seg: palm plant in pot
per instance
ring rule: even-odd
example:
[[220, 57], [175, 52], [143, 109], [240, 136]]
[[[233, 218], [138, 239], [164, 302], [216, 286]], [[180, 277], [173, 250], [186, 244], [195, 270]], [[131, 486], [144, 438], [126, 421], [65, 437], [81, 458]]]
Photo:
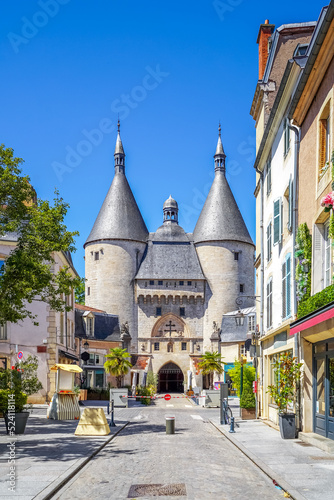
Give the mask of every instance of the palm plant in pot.
[[268, 392], [277, 406], [279, 414], [279, 424], [281, 436], [284, 439], [294, 439], [296, 436], [295, 413], [291, 412], [289, 407], [295, 400], [297, 385], [300, 379], [302, 363], [298, 363], [297, 358], [288, 353], [282, 353], [277, 358], [274, 364], [276, 383], [268, 386]]

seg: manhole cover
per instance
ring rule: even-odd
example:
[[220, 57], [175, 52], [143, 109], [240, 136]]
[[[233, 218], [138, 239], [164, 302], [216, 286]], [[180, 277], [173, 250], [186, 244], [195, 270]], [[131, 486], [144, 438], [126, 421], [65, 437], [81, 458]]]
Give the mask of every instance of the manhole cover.
[[179, 484], [142, 484], [132, 485], [129, 491], [128, 498], [131, 498], [147, 496], [186, 496], [186, 488], [184, 482]]

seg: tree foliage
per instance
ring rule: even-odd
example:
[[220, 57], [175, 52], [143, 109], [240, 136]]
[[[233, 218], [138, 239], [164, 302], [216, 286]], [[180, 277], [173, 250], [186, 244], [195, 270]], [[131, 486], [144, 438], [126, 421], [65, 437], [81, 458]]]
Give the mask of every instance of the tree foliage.
[[212, 352], [206, 351], [201, 357], [200, 361], [198, 366], [203, 375], [209, 374], [210, 384], [210, 389], [214, 388], [213, 387], [213, 379], [214, 373], [222, 374], [225, 371], [222, 365], [226, 364], [222, 360], [221, 355], [217, 352]]
[[78, 304], [85, 305], [85, 287], [84, 278], [79, 285], [75, 288], [75, 302]]
[[[237, 394], [240, 398], [241, 373], [241, 363], [239, 360], [235, 360], [234, 367], [228, 370], [228, 374], [232, 381], [233, 387], [237, 389]], [[243, 391], [249, 389], [247, 388], [252, 388], [252, 384], [255, 379], [255, 369], [253, 366], [243, 365]]]
[[117, 388], [120, 388], [122, 384], [122, 380], [125, 374], [127, 374], [129, 370], [132, 366], [130, 359], [130, 355], [125, 349], [119, 348], [110, 349], [110, 353], [106, 355], [107, 360], [104, 364], [105, 371], [116, 377]]
[[55, 198], [52, 206], [48, 201], [37, 199], [27, 176], [22, 176], [19, 166], [24, 160], [14, 157], [13, 150], [0, 145], [0, 238], [11, 232], [17, 241], [14, 249], [10, 253], [1, 270], [0, 279], [0, 322], [18, 322], [28, 317], [33, 320], [37, 317], [32, 313], [30, 304], [34, 301], [43, 301], [50, 305], [51, 309], [58, 311], [71, 310], [66, 305], [66, 296], [72, 293], [72, 289], [79, 285], [81, 280], [70, 272], [70, 265], [65, 265], [56, 272], [54, 268], [54, 261], [55, 252], [75, 252], [74, 237], [79, 233], [67, 231], [64, 220], [69, 206], [59, 196], [59, 192], [55, 190]]

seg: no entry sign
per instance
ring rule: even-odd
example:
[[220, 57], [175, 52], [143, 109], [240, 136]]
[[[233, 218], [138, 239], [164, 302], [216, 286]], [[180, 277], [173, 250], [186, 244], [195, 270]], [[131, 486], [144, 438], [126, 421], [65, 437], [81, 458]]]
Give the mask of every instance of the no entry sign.
[[23, 356], [23, 352], [21, 351], [20, 350], [17, 354], [18, 359], [21, 360]]
[[171, 395], [170, 394], [166, 394], [164, 397], [165, 400], [168, 401], [171, 399]]

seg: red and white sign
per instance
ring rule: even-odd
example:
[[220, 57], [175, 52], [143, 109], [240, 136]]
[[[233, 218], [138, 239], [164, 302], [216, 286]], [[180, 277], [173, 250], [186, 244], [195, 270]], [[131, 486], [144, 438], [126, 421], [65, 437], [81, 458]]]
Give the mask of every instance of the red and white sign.
[[17, 358], [20, 360], [21, 360], [23, 356], [23, 352], [21, 351], [20, 350], [17, 354]]
[[253, 381], [253, 393], [257, 393], [257, 381]]
[[168, 401], [171, 399], [171, 395], [170, 394], [166, 394], [164, 397], [165, 400]]

